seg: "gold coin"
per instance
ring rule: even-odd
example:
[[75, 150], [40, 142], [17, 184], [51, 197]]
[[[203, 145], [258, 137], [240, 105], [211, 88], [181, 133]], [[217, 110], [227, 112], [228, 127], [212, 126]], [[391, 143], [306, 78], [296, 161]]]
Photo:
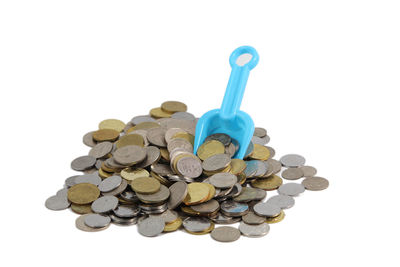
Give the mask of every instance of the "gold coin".
[[280, 214], [274, 217], [268, 217], [267, 216], [266, 221], [268, 224], [277, 223], [281, 221], [285, 218], [285, 214], [283, 210], [279, 213]]
[[181, 206], [181, 211], [189, 215], [194, 216], [199, 216], [200, 214], [200, 213], [195, 211], [189, 206]]
[[187, 205], [193, 205], [198, 204], [203, 202], [207, 199], [210, 192], [209, 186], [208, 186], [204, 183], [195, 182], [193, 183], [189, 183], [187, 187], [188, 191], [186, 196], [184, 200], [182, 201]]
[[254, 144], [254, 148], [252, 153], [249, 156], [249, 158], [257, 160], [268, 160], [270, 156], [270, 152], [267, 147], [258, 144]]
[[111, 129], [115, 130], [119, 132], [121, 132], [123, 131], [125, 127], [125, 123], [119, 120], [115, 119], [106, 119], [108, 120], [103, 120], [103, 121], [99, 123], [99, 129]]
[[156, 179], [152, 177], [141, 177], [134, 179], [130, 184], [133, 190], [137, 193], [148, 194], [152, 194], [158, 192], [160, 189], [160, 182]]
[[184, 230], [187, 232], [194, 235], [204, 235], [209, 233], [213, 230], [215, 226], [214, 222], [211, 221], [211, 223], [210, 227], [203, 231], [199, 232], [193, 232], [186, 229]]
[[175, 231], [180, 228], [180, 227], [182, 224], [182, 220], [179, 216], [177, 219], [169, 223], [165, 224], [164, 230], [162, 231], [166, 232], [170, 232]]
[[91, 206], [91, 204], [80, 205], [72, 203], [71, 206], [71, 210], [78, 214], [85, 214], [92, 213]]
[[265, 190], [269, 190], [268, 191], [277, 189], [283, 183], [282, 178], [276, 175], [272, 175], [266, 178], [262, 178], [256, 179], [251, 182], [251, 184], [253, 187]]
[[211, 140], [202, 144], [198, 149], [197, 153], [199, 158], [204, 161], [206, 159], [214, 155], [219, 154], [223, 154], [225, 151], [225, 146], [220, 142], [216, 140]]
[[144, 146], [144, 139], [141, 135], [137, 134], [128, 134], [130, 135], [125, 135], [120, 138], [116, 143], [116, 147], [119, 148], [130, 145], [134, 145], [142, 147]]
[[158, 108], [154, 108], [150, 110], [150, 115], [155, 118], [170, 118], [173, 113], [162, 110], [160, 107], [156, 107]]
[[170, 156], [168, 151], [167, 148], [160, 148], [160, 151], [162, 159], [164, 159], [164, 160], [169, 162], [170, 160]]
[[132, 181], [140, 177], [150, 177], [149, 173], [147, 170], [140, 168], [133, 168], [135, 169], [130, 168], [126, 168], [122, 170], [120, 174], [122, 178], [123, 178], [128, 181]]
[[94, 132], [93, 132], [92, 136], [94, 140], [98, 142], [109, 141], [114, 141], [118, 139], [120, 134], [118, 131], [111, 129], [101, 129]]
[[242, 173], [246, 168], [246, 163], [241, 159], [232, 159], [230, 164], [231, 166], [230, 173], [237, 175], [240, 173]]
[[160, 126], [161, 125], [156, 122], [144, 122], [140, 123], [127, 130], [127, 133], [129, 133], [136, 130], [146, 130], [148, 129], [160, 127]]
[[162, 102], [161, 108], [165, 111], [171, 113], [179, 112], [183, 112], [187, 111], [187, 107], [186, 104], [183, 103], [178, 101], [167, 101], [163, 103]]
[[87, 183], [80, 183], [82, 184], [77, 184], [69, 188], [67, 193], [68, 199], [71, 202], [75, 204], [88, 204], [92, 202], [98, 198], [100, 194], [100, 191], [97, 186]]
[[173, 135], [172, 139], [177, 138], [181, 138], [186, 140], [192, 144], [193, 147], [194, 143], [194, 136], [188, 133], [184, 132], [179, 132], [174, 135]]
[[237, 174], [238, 180], [238, 181], [242, 186], [246, 181], [247, 177], [245, 173], [242, 172], [242, 173]]
[[203, 183], [208, 186], [209, 190], [209, 193], [207, 199], [204, 201], [202, 202], [206, 202], [210, 200], [214, 197], [216, 193], [216, 189], [215, 188], [212, 184], [207, 183]]
[[106, 171], [101, 168], [98, 170], [98, 172], [100, 177], [104, 179], [109, 177], [112, 176], [112, 173], [110, 173]]
[[150, 173], [152, 178], [153, 176], [156, 179], [162, 184], [168, 187], [172, 184], [169, 180], [158, 174], [152, 171]]

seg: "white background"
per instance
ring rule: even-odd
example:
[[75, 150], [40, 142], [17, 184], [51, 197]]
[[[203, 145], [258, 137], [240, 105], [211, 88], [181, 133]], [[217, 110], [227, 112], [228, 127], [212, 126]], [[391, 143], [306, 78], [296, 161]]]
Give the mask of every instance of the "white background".
[[[399, 1], [314, 0], [290, 1], [130, 1], [15, 1], [1, 1], [0, 7], [1, 173], [1, 266], [150, 266], [344, 266], [351, 265], [399, 266], [399, 163], [400, 15]], [[74, 229], [76, 215], [68, 211], [53, 212], [44, 208], [44, 201], [62, 187], [64, 179], [75, 174], [70, 168], [71, 159], [89, 152], [80, 139], [87, 132], [96, 129], [99, 121], [114, 117], [128, 122], [134, 116], [146, 113], [166, 100], [174, 99], [187, 103], [191, 112], [198, 116], [220, 106], [230, 71], [228, 56], [239, 45], [252, 45], [259, 51], [260, 59], [258, 66], [251, 72], [242, 108], [252, 116], [257, 126], [266, 127], [278, 157], [288, 153], [297, 153], [305, 156], [308, 164], [317, 167], [319, 175], [330, 179], [330, 189], [320, 192], [304, 192], [281, 223], [272, 225], [269, 235], [259, 239], [242, 238], [237, 242], [226, 244], [213, 241], [210, 236], [194, 236], [178, 232], [155, 238], [144, 238], [137, 233], [136, 228], [111, 226], [106, 232], [87, 233]]]

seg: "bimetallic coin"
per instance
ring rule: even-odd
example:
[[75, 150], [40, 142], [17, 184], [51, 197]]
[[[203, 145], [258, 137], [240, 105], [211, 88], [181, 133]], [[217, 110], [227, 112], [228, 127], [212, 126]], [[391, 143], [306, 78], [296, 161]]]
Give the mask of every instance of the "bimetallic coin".
[[260, 237], [264, 236], [269, 233], [270, 228], [268, 224], [267, 223], [263, 223], [258, 225], [251, 225], [244, 223], [246, 222], [241, 222], [239, 226], [239, 229], [241, 233], [245, 236], [250, 237]]
[[282, 157], [281, 156], [280, 162], [281, 162], [283, 166], [288, 167], [296, 168], [297, 167], [303, 166], [305, 163], [305, 158], [299, 155], [295, 154], [289, 154]]
[[244, 174], [249, 178], [254, 176], [257, 173], [258, 167], [259, 166], [257, 161], [253, 160], [249, 160], [251, 161], [245, 161], [246, 165], [246, 169], [244, 170]]
[[56, 192], [56, 196], [61, 197], [63, 197], [67, 199], [68, 189], [69, 188], [63, 188], [61, 189]]
[[115, 210], [114, 208], [113, 213], [117, 216], [121, 218], [131, 218], [136, 216], [139, 214], [140, 210], [137, 205], [119, 205]]
[[278, 193], [284, 195], [293, 196], [297, 196], [304, 192], [305, 190], [304, 186], [302, 184], [292, 183], [288, 183], [281, 185], [278, 189]]
[[112, 150], [113, 148], [113, 144], [110, 142], [103, 142], [96, 144], [89, 152], [89, 156], [91, 156], [97, 159], [102, 158], [109, 154]]
[[182, 202], [185, 198], [187, 194], [187, 189], [188, 191], [187, 184], [184, 182], [177, 182], [175, 183], [169, 187], [170, 192], [170, 196], [168, 202], [168, 208], [170, 209], [174, 209], [182, 203]]
[[45, 203], [46, 208], [57, 211], [58, 210], [62, 210], [67, 209], [70, 205], [71, 204], [66, 197], [55, 195], [57, 196], [52, 196], [47, 199]]
[[122, 132], [125, 127], [125, 123], [119, 120], [115, 119], [106, 119], [108, 120], [103, 120], [103, 121], [99, 123], [99, 129], [111, 129], [120, 132]]
[[84, 223], [88, 226], [94, 228], [103, 228], [108, 226], [111, 222], [111, 220], [109, 216], [105, 216], [97, 214], [88, 214], [84, 219]]
[[248, 211], [249, 208], [247, 204], [243, 203], [236, 202], [231, 200], [228, 200], [221, 203], [221, 212], [226, 215], [229, 216], [236, 217], [245, 215]]
[[167, 101], [163, 103], [162, 102], [161, 109], [163, 110], [170, 113], [181, 112], [185, 112], [187, 111], [187, 107], [186, 104], [183, 103], [178, 101]]
[[239, 239], [241, 234], [239, 230], [236, 228], [228, 226], [223, 226], [221, 227], [215, 228], [211, 233], [211, 237], [215, 240], [221, 242], [231, 242], [235, 241]]
[[224, 189], [233, 187], [237, 182], [238, 180], [236, 175], [229, 173], [219, 173], [212, 175], [209, 179], [210, 183], [217, 188], [219, 188]]
[[160, 183], [157, 179], [150, 177], [139, 177], [131, 182], [131, 186], [133, 190], [137, 193], [148, 194], [152, 194], [158, 192], [160, 189]]
[[277, 216], [281, 212], [281, 208], [275, 205], [268, 203], [257, 203], [253, 208], [255, 213], [260, 216], [273, 217]]
[[329, 185], [329, 181], [327, 179], [320, 177], [307, 177], [302, 181], [302, 185], [306, 188], [305, 189], [313, 191], [318, 191], [326, 189]]
[[311, 166], [302, 166], [299, 168], [303, 171], [304, 177], [311, 177], [315, 175], [316, 175], [317, 171], [316, 168], [315, 168]]
[[210, 227], [211, 225], [211, 223], [209, 219], [202, 217], [187, 217], [183, 222], [183, 227], [187, 230], [191, 232], [200, 232], [204, 231]]
[[114, 153], [114, 158], [116, 162], [123, 165], [130, 166], [138, 163], [144, 160], [147, 157], [146, 150], [142, 147], [137, 146], [133, 145], [129, 145], [131, 146], [127, 146], [117, 149]]
[[155, 163], [151, 165], [151, 170], [159, 175], [163, 176], [171, 174], [173, 174], [171, 167], [165, 164]]
[[71, 162], [71, 167], [73, 170], [80, 171], [88, 170], [94, 166], [96, 162], [96, 158], [95, 158], [91, 156], [82, 156], [75, 159]]
[[266, 203], [268, 203], [279, 207], [282, 209], [287, 209], [293, 207], [295, 203], [295, 201], [293, 197], [284, 195], [277, 195], [268, 199]]
[[91, 203], [96, 200], [99, 196], [100, 194], [100, 190], [95, 185], [87, 183], [83, 183], [81, 184], [77, 184], [69, 188], [67, 196], [69, 201], [76, 204], [87, 204]]
[[119, 176], [115, 176], [117, 175], [106, 178], [102, 181], [98, 186], [101, 192], [108, 192], [113, 190], [120, 186], [120, 185], [122, 182], [122, 178]]
[[117, 207], [118, 203], [118, 198], [117, 198], [114, 196], [103, 196], [93, 202], [91, 206], [92, 210], [96, 213], [105, 213], [109, 212], [113, 210]]
[[148, 237], [153, 237], [158, 235], [163, 232], [165, 225], [165, 223], [163, 219], [159, 217], [149, 217], [142, 220], [139, 220], [138, 225], [138, 232], [142, 235]]
[[288, 180], [296, 180], [302, 178], [304, 174], [301, 168], [288, 168], [282, 172], [282, 178], [284, 178]]
[[253, 212], [248, 212], [246, 215], [242, 216], [242, 220], [247, 224], [254, 225], [261, 224], [265, 222], [266, 218], [265, 216], [260, 216], [256, 214]]
[[85, 224], [85, 218], [91, 214], [85, 214], [78, 217], [75, 222], [76, 227], [80, 230], [87, 232], [96, 232], [101, 231], [107, 229], [109, 225], [106, 226], [101, 228], [96, 228], [90, 227]]

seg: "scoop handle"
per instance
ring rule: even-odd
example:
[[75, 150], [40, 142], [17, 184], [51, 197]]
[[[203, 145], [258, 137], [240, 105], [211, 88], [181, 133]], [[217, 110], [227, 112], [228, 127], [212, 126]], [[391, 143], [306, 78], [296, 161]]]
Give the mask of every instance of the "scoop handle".
[[[232, 69], [226, 90], [222, 104], [220, 112], [220, 117], [223, 119], [230, 119], [235, 117], [236, 113], [240, 108], [246, 85], [249, 75], [250, 71], [257, 65], [259, 58], [257, 51], [253, 47], [247, 46], [241, 46], [233, 51], [229, 59], [230, 64]], [[251, 57], [249, 61], [248, 61], [241, 65], [241, 59], [245, 59], [247, 57]]]

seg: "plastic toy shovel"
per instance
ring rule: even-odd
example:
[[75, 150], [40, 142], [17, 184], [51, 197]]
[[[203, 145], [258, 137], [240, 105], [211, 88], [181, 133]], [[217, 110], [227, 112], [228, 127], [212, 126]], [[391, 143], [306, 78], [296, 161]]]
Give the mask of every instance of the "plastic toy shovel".
[[253, 121], [249, 115], [239, 109], [241, 104], [249, 74], [252, 69], [257, 65], [259, 58], [257, 51], [253, 48], [249, 46], [242, 46], [233, 51], [229, 59], [232, 69], [231, 73], [222, 104], [220, 109], [216, 109], [209, 111], [202, 116], [197, 123], [195, 136], [194, 149], [195, 155], [199, 147], [209, 135], [217, 133], [224, 133], [239, 142], [239, 150], [235, 153], [235, 158], [243, 158], [253, 135], [254, 129], [254, 125]]

